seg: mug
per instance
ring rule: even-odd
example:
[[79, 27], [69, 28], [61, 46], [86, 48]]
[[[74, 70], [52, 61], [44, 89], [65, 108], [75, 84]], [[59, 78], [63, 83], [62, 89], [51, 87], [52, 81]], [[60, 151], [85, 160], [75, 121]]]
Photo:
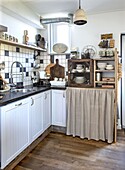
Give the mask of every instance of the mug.
[[56, 77], [55, 76], [54, 81], [58, 81], [58, 78]]

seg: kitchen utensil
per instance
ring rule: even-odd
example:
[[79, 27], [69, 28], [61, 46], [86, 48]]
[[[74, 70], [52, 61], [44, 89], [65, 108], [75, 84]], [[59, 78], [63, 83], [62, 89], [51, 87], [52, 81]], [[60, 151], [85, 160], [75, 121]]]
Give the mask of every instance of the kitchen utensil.
[[52, 81], [55, 77], [60, 78], [64, 78], [65, 76], [65, 70], [63, 66], [59, 65], [59, 61], [60, 60], [56, 59], [56, 64], [52, 67], [50, 69], [50, 74]]
[[34, 67], [35, 69], [39, 69], [40, 68], [40, 64], [36, 64]]
[[31, 79], [33, 83], [33, 84], [37, 84], [39, 81], [39, 72], [37, 71], [32, 71], [31, 74]]
[[46, 66], [45, 71], [47, 76], [50, 76], [50, 68], [54, 66], [55, 64], [56, 63], [52, 63], [52, 59], [50, 57], [50, 64]]

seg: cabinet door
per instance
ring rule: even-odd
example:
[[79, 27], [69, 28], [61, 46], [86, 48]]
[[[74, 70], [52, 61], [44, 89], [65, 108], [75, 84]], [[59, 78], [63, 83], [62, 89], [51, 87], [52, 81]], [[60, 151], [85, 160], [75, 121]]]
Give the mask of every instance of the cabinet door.
[[52, 119], [51, 116], [51, 91], [50, 90], [43, 93], [43, 127], [44, 131], [50, 126], [52, 121], [50, 120]]
[[66, 127], [66, 103], [65, 94], [65, 90], [52, 90], [52, 125], [54, 125]]
[[34, 141], [37, 137], [41, 135], [43, 131], [43, 113], [42, 94], [38, 94], [33, 96], [29, 99], [31, 100], [30, 107], [30, 114], [29, 112], [30, 118], [30, 142]]
[[28, 99], [24, 99], [17, 102], [15, 102], [1, 108], [1, 168], [5, 167], [8, 163], [9, 163], [20, 153], [29, 145], [29, 101]]

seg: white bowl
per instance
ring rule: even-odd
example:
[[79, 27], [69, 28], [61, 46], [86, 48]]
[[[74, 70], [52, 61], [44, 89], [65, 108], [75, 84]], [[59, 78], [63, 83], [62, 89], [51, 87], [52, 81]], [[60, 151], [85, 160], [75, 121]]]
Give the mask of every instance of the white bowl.
[[75, 80], [76, 83], [80, 84], [84, 83], [86, 79], [84, 78], [86, 77], [76, 77]]
[[106, 67], [107, 70], [113, 70], [114, 67]]
[[83, 67], [76, 67], [77, 70], [79, 70], [83, 69]]
[[77, 69], [77, 72], [82, 73], [83, 71], [83, 69], [79, 69], [78, 71]]
[[105, 67], [113, 67], [113, 65], [109, 65], [109, 64]]
[[76, 67], [82, 67], [82, 64], [77, 64]]
[[97, 65], [100, 70], [104, 70], [106, 68], [107, 64], [108, 63], [97, 63]]

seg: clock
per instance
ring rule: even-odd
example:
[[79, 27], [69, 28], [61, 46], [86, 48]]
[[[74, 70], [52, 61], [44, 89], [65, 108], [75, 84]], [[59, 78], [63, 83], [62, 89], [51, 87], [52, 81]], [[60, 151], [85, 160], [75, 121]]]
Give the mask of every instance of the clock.
[[67, 45], [66, 45], [62, 43], [57, 43], [53, 45], [53, 51], [59, 54], [60, 53], [65, 53], [66, 52], [68, 48]]
[[96, 48], [95, 47], [91, 45], [88, 45], [84, 47], [81, 54], [82, 56], [82, 60], [84, 58], [88, 58], [93, 59], [96, 54]]

